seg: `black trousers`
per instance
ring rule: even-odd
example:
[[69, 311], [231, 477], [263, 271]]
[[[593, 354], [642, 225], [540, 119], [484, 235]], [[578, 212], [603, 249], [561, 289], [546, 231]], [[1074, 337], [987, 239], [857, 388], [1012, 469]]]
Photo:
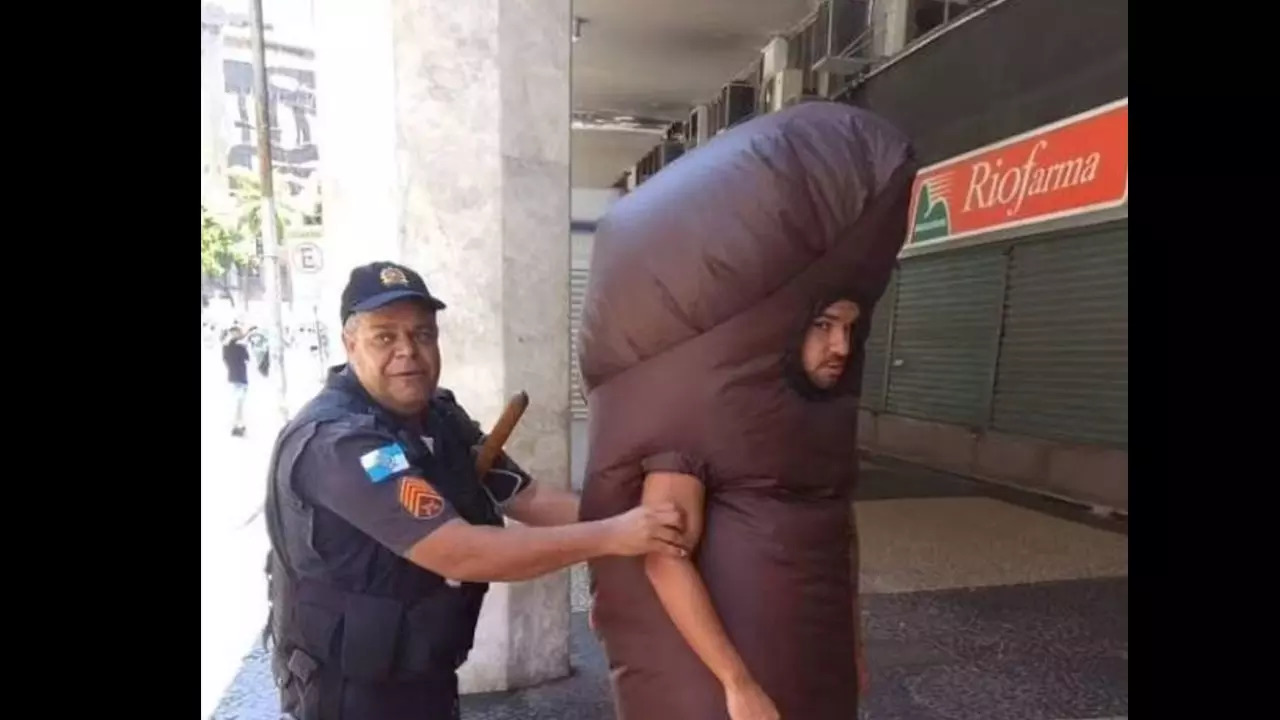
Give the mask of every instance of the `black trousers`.
[[451, 673], [447, 675], [414, 682], [368, 682], [336, 677], [322, 672], [307, 685], [304, 699], [293, 690], [301, 685], [295, 682], [286, 687], [282, 695], [282, 708], [292, 720], [460, 720], [460, 713], [456, 674]]

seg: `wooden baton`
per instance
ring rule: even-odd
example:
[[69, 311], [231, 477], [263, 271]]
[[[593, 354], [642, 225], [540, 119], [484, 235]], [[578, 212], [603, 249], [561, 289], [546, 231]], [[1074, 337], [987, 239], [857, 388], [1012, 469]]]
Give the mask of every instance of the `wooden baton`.
[[477, 453], [475, 467], [478, 477], [483, 478], [489, 472], [519, 420], [528, 406], [528, 396], [526, 392], [521, 391], [512, 396], [491, 432], [486, 437]]

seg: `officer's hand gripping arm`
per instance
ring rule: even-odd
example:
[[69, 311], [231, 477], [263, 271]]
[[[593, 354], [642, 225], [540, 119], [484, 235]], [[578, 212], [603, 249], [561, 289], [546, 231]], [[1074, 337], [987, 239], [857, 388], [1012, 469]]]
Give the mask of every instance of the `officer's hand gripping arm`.
[[682, 517], [674, 507], [644, 507], [604, 520], [546, 528], [474, 526], [460, 518], [447, 499], [434, 489], [428, 477], [406, 459], [405, 450], [396, 439], [374, 430], [336, 426], [313, 440], [298, 471], [299, 489], [305, 500], [328, 509], [385, 546], [413, 562], [446, 578], [463, 581], [510, 581], [528, 579], [606, 554], [634, 556], [656, 551], [681, 554]]
[[627, 513], [603, 520], [543, 528], [517, 526], [505, 528], [472, 525], [460, 519], [450, 520], [415, 544], [404, 554], [407, 559], [442, 576], [461, 581], [489, 582], [526, 580], [598, 557], [613, 555], [633, 556], [656, 552], [682, 556], [686, 553], [681, 543], [682, 515], [668, 504], [637, 508]]

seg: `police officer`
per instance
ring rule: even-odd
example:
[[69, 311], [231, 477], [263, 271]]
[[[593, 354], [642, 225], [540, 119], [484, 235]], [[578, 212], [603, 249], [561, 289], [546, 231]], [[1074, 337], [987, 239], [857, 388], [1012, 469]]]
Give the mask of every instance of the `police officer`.
[[[349, 363], [331, 369], [324, 389], [280, 432], [272, 456], [265, 511], [272, 550], [268, 560], [271, 612], [267, 630], [273, 645], [273, 670], [281, 695], [282, 711], [298, 720], [455, 720], [459, 717], [456, 670], [467, 657], [487, 583], [528, 579], [603, 555], [686, 554], [680, 544], [681, 518], [674, 506], [635, 510], [603, 521], [578, 523], [578, 496], [537, 482], [503, 455], [488, 476], [477, 479], [473, 457], [483, 433], [447, 390], [436, 388], [441, 367], [436, 312], [445, 309], [412, 269], [380, 261], [354, 269], [342, 297], [343, 341]], [[525, 525], [504, 528], [504, 514]]]

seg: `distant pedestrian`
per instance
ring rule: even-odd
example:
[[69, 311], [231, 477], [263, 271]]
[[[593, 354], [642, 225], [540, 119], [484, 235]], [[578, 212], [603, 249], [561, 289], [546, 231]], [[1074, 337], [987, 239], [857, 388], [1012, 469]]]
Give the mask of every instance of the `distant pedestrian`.
[[248, 374], [247, 369], [250, 356], [246, 347], [242, 344], [243, 334], [240, 328], [234, 326], [228, 330], [224, 339], [222, 351], [223, 361], [227, 368], [228, 381], [232, 386], [234, 409], [231, 434], [236, 437], [243, 437], [245, 433], [244, 406], [248, 383]]

